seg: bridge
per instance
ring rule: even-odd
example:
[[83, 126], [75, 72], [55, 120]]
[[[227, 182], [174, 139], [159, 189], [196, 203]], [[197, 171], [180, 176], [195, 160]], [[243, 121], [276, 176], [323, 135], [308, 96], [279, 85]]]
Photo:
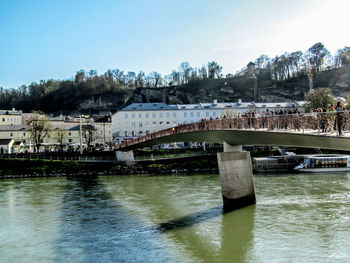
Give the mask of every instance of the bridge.
[[[242, 152], [242, 145], [269, 146], [287, 146], [341, 150], [350, 150], [350, 116], [349, 112], [343, 112], [341, 116], [331, 113], [294, 114], [278, 115], [259, 117], [248, 116], [236, 118], [225, 118], [213, 120], [206, 120], [195, 123], [181, 125], [152, 133], [142, 137], [116, 145], [115, 150], [120, 151], [131, 150], [137, 148], [167, 143], [178, 142], [209, 142], [220, 143], [224, 145], [224, 152], [217, 154], [224, 206], [225, 209], [229, 210], [255, 203], [255, 194], [250, 157], [250, 152]], [[336, 126], [341, 127], [343, 135], [339, 136], [338, 131], [334, 129]]]

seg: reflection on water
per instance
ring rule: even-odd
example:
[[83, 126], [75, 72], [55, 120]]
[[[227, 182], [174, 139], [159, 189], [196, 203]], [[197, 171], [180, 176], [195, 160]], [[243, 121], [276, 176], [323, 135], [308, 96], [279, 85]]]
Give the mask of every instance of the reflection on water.
[[3, 221], [0, 225], [0, 262], [350, 262], [350, 252], [346, 244], [350, 244], [350, 191], [349, 174], [344, 173], [333, 175], [316, 174], [310, 175], [254, 176], [258, 204], [224, 214], [222, 208], [221, 192], [218, 175], [117, 177], [94, 177], [86, 179], [76, 178], [51, 178], [6, 180], [0, 181], [0, 217]]
[[93, 178], [83, 179], [75, 178], [67, 180], [66, 190], [63, 196], [61, 211], [62, 211], [62, 218], [68, 218], [70, 221], [64, 220], [61, 225], [57, 243], [62, 245], [58, 247], [57, 256], [57, 261], [62, 262], [66, 262], [67, 258], [74, 258], [79, 262], [155, 262], [172, 261], [166, 248], [159, 240], [159, 233], [150, 229], [146, 229], [145, 225], [139, 220], [126, 212], [118, 202], [112, 201], [111, 195], [105, 191], [98, 178]]

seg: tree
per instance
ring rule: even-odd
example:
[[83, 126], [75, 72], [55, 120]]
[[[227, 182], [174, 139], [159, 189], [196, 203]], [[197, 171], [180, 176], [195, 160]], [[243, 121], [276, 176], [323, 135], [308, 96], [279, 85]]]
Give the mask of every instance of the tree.
[[346, 100], [346, 105], [345, 105], [347, 110], [350, 110], [350, 96], [348, 96]]
[[152, 71], [149, 75], [149, 76], [152, 80], [154, 88], [155, 87], [156, 87], [160, 84], [161, 78], [162, 80], [161, 74], [155, 71], [153, 73]]
[[92, 147], [91, 146], [91, 143], [94, 141], [96, 133], [96, 129], [95, 129], [94, 125], [89, 123], [82, 126], [82, 135], [86, 143], [88, 148]]
[[338, 68], [348, 66], [346, 65], [350, 64], [350, 47], [345, 46], [343, 49], [339, 49], [337, 52], [337, 53], [334, 58], [334, 68]]
[[295, 71], [297, 72], [295, 73], [299, 73], [301, 69], [303, 56], [303, 52], [299, 51], [294, 52], [290, 53], [290, 58], [292, 66], [293, 66]]
[[81, 70], [77, 72], [75, 76], [75, 83], [77, 84], [84, 81], [86, 77], [86, 74], [84, 70]]
[[198, 70], [199, 78], [204, 79], [206, 79], [208, 77], [206, 68], [207, 67], [203, 66]]
[[57, 128], [55, 131], [55, 136], [60, 146], [62, 146], [64, 141], [67, 137], [67, 131], [65, 129], [61, 128]]
[[38, 152], [42, 143], [43, 143], [44, 138], [47, 136], [50, 129], [50, 125], [48, 117], [43, 113], [39, 111], [35, 111], [37, 112], [33, 112], [33, 114], [27, 121], [27, 125], [31, 127], [31, 136], [34, 146], [34, 152]]
[[128, 72], [126, 76], [126, 82], [128, 87], [130, 88], [135, 86], [136, 76], [137, 75], [133, 72]]
[[213, 61], [212, 62], [208, 62], [208, 74], [210, 79], [214, 79], [215, 77], [218, 78], [221, 76], [222, 66], [220, 66], [217, 62]]
[[326, 57], [330, 55], [329, 51], [327, 50], [321, 42], [318, 42], [308, 49], [306, 53], [306, 58], [311, 61], [310, 62], [314, 73], [318, 73], [321, 71], [322, 67], [324, 64]]
[[173, 83], [174, 84], [179, 85], [180, 81], [180, 73], [178, 71], [174, 70], [173, 70], [170, 75], [170, 79]]
[[144, 72], [140, 71], [137, 76], [136, 79], [135, 83], [136, 87], [142, 87], [144, 86], [144, 82], [145, 74]]
[[313, 111], [317, 109], [321, 109], [325, 108], [328, 109], [332, 104], [334, 105], [336, 101], [332, 94], [331, 93], [331, 89], [329, 88], [319, 88], [309, 92], [305, 97], [306, 102], [307, 100], [307, 104], [305, 106], [305, 111], [308, 112]]
[[181, 77], [182, 75], [182, 81], [183, 85], [184, 83], [188, 83], [190, 76], [190, 74], [192, 70], [192, 68], [188, 62], [182, 62], [179, 67], [179, 72]]
[[258, 68], [266, 68], [267, 64], [269, 63], [271, 59], [270, 60], [269, 56], [262, 54], [264, 55], [261, 55], [256, 59], [254, 63], [255, 63]]

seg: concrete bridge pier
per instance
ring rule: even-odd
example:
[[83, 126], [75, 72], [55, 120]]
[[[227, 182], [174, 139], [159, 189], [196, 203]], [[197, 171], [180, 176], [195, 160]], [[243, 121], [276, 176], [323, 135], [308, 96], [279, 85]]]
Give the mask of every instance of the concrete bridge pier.
[[222, 193], [224, 210], [228, 211], [232, 210], [256, 203], [251, 161], [250, 152], [242, 152], [242, 145], [231, 145], [224, 142], [224, 152], [217, 154]]

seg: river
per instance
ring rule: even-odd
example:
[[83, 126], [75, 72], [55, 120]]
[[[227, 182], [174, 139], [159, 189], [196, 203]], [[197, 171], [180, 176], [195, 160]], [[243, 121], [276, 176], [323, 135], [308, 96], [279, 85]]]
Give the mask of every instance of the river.
[[102, 176], [88, 179], [70, 178], [43, 178], [0, 180], [0, 262], [193, 262], [350, 262], [350, 173], [339, 173], [335, 174], [304, 174], [254, 175], [257, 204], [227, 213], [222, 212], [221, 190], [218, 175], [120, 176]]

